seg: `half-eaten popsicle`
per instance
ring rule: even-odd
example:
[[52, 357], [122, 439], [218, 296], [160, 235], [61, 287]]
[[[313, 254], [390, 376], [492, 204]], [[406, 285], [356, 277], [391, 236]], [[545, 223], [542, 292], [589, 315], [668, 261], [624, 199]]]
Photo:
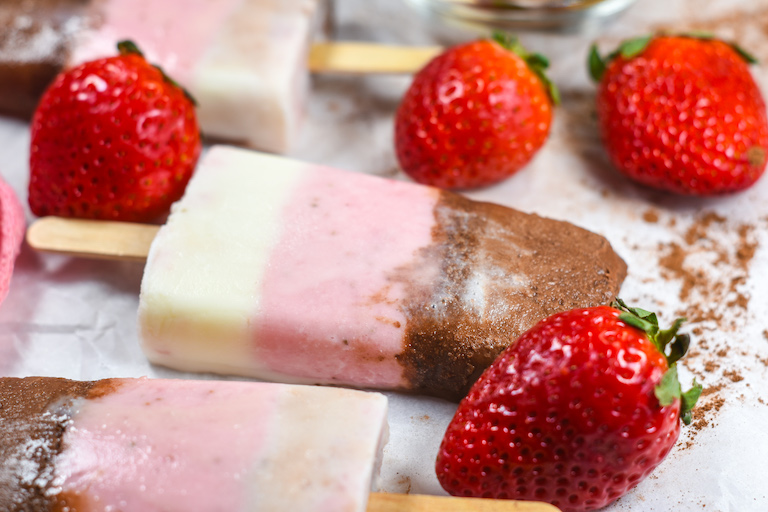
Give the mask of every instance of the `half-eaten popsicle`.
[[294, 511], [361, 512], [365, 509], [387, 435], [387, 399], [383, 395], [343, 389], [265, 383], [137, 379], [112, 379], [90, 382], [36, 377], [23, 379], [0, 378], [0, 511], [138, 512], [157, 511], [199, 512]]
[[496, 355], [539, 320], [557, 311], [606, 303], [614, 298], [626, 273], [625, 264], [602, 237], [568, 223], [546, 219], [428, 187], [332, 169], [230, 147], [215, 146], [204, 156], [185, 194], [153, 241], [143, 278], [139, 309], [140, 334], [144, 351], [151, 361], [178, 369], [243, 375], [285, 382], [337, 384], [368, 388], [406, 390], [459, 400]]

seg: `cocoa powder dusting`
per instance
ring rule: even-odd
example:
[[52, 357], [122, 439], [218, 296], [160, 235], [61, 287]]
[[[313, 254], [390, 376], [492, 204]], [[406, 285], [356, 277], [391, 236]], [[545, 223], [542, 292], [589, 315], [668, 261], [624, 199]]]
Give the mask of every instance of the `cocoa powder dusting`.
[[659, 243], [659, 263], [663, 278], [680, 282], [679, 307], [675, 314], [685, 317], [692, 323], [707, 323], [732, 331], [742, 325], [749, 306], [749, 297], [742, 289], [748, 278], [749, 267], [758, 246], [754, 234], [755, 226], [743, 224], [734, 227], [723, 217], [712, 212], [705, 212], [697, 216], [678, 241]]
[[[752, 262], [758, 249], [757, 225], [748, 223], [735, 223], [723, 216], [711, 211], [704, 211], [695, 216], [688, 225], [679, 218], [677, 223], [668, 225], [678, 235], [673, 240], [657, 244], [658, 263], [662, 278], [679, 283], [679, 289], [676, 299], [676, 315], [687, 319], [688, 332], [694, 333], [693, 345], [687, 356], [681, 363], [705, 386], [693, 415], [692, 428], [687, 429], [687, 439], [683, 444], [684, 448], [692, 446], [696, 435], [704, 429], [715, 427], [717, 414], [725, 404], [728, 389], [741, 384], [744, 379], [738, 357], [750, 355], [734, 346], [712, 342], [706, 337], [709, 332], [739, 332], [749, 321], [750, 294], [746, 287]], [[643, 215], [644, 221], [650, 223], [660, 222], [652, 215]], [[762, 334], [768, 340], [768, 328]], [[768, 365], [768, 359], [762, 363]]]
[[643, 220], [648, 223], [658, 223], [659, 219], [659, 213], [657, 210], [653, 209], [647, 209], [643, 214]]
[[10, 378], [0, 378], [0, 510], [9, 512], [62, 511], [76, 512], [77, 507], [73, 506], [76, 498], [48, 492], [53, 478], [53, 459], [62, 450], [62, 439], [70, 419], [69, 409], [74, 398], [96, 398], [111, 392], [119, 385], [117, 380], [107, 380], [92, 382], [82, 382], [56, 378], [29, 377], [24, 379]]

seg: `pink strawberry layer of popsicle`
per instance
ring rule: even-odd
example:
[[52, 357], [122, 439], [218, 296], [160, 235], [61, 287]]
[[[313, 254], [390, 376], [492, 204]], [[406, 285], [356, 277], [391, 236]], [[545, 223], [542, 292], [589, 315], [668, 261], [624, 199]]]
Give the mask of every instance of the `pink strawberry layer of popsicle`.
[[278, 381], [337, 384], [368, 388], [405, 390], [458, 399], [499, 352], [540, 319], [560, 310], [606, 303], [615, 296], [627, 269], [604, 238], [568, 223], [546, 219], [415, 184], [342, 171], [230, 147], [215, 146], [203, 158], [183, 197], [152, 244], [143, 279], [139, 310], [140, 335], [144, 352], [152, 362], [183, 370], [243, 375]]
[[268, 151], [285, 151], [298, 130], [308, 85], [307, 51], [322, 10], [322, 0], [81, 0], [5, 0], [0, 7], [0, 24], [8, 33], [0, 42], [0, 110], [31, 109], [46, 86], [60, 70], [89, 60], [116, 55], [116, 42], [126, 39], [135, 41], [151, 62], [160, 65], [167, 73], [191, 92], [199, 104], [198, 113], [203, 132], [212, 137], [242, 142]]
[[19, 253], [23, 239], [26, 227], [24, 212], [20, 202], [11, 187], [0, 178], [0, 304], [4, 299], [9, 291], [15, 260]]
[[342, 389], [265, 383], [138, 379], [112, 379], [90, 382], [35, 377], [23, 379], [0, 378], [0, 476], [0, 511], [87, 512], [105, 511], [136, 512], [158, 511], [171, 512], [344, 511], [364, 511], [386, 437], [387, 400], [383, 395]]

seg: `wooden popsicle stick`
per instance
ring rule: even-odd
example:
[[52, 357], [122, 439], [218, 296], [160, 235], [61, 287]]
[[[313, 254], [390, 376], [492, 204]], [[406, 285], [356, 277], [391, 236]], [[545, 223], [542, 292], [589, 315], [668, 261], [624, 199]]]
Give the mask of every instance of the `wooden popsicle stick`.
[[347, 74], [370, 74], [374, 73], [387, 74], [412, 73], [419, 70], [431, 59], [441, 52], [443, 48], [436, 46], [424, 47], [383, 45], [372, 43], [346, 42], [315, 43], [310, 49], [308, 65], [310, 71], [315, 72], [342, 73]]
[[549, 504], [538, 502], [531, 502], [512, 500], [500, 500], [473, 498], [461, 498], [440, 496], [379, 493], [372, 493], [369, 498], [367, 512], [507, 512], [560, 512], [557, 508]]
[[101, 259], [139, 261], [146, 259], [151, 244], [160, 226], [153, 225], [121, 222], [74, 219], [55, 217], [44, 217], [34, 222], [27, 230], [26, 239], [31, 247], [40, 251], [57, 253], [80, 257]]

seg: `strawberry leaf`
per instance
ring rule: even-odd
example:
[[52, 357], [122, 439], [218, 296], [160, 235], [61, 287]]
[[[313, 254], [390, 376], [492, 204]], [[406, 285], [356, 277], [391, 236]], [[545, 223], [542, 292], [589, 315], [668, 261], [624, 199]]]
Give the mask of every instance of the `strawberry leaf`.
[[605, 57], [601, 56], [595, 43], [591, 47], [588, 59], [588, 65], [590, 76], [595, 82], [599, 82], [604, 74], [610, 62], [620, 56], [626, 59], [632, 58], [643, 52], [653, 38], [653, 34], [623, 41], [616, 50]]
[[127, 55], [134, 54], [139, 56], [144, 57], [144, 54], [134, 42], [130, 40], [122, 40], [117, 43], [117, 47], [120, 55]]
[[758, 59], [744, 49], [736, 43], [730, 43], [730, 45], [737, 54], [749, 64], [757, 64], [759, 63]]
[[694, 380], [692, 386], [692, 388], [681, 394], [681, 418], [685, 425], [690, 425], [692, 418], [692, 411], [702, 392], [703, 387]]
[[647, 35], [622, 42], [618, 50], [621, 56], [626, 59], [630, 59], [642, 53], [646, 48], [650, 42], [653, 36], [651, 35]]
[[611, 306], [620, 311], [619, 319], [631, 326], [640, 329], [646, 333], [649, 339], [665, 357], [669, 368], [664, 374], [654, 390], [655, 395], [662, 406], [671, 405], [675, 399], [681, 399], [681, 419], [686, 425], [690, 424], [692, 417], [692, 410], [701, 393], [702, 387], [694, 380], [692, 388], [683, 393], [679, 380], [676, 363], [687, 353], [690, 343], [690, 335], [677, 333], [686, 319], [678, 318], [669, 329], [659, 329], [656, 314], [640, 308], [634, 308], [627, 306], [623, 300], [617, 297]]
[[619, 319], [630, 325], [643, 331], [650, 335], [655, 333], [658, 329], [658, 327], [652, 323], [639, 317], [633, 313], [629, 312], [625, 312], [620, 314]]
[[716, 38], [715, 34], [707, 31], [702, 31], [694, 30], [679, 34], [683, 37], [688, 37], [703, 40], [712, 40]]
[[690, 336], [687, 334], [683, 334], [674, 336], [674, 340], [670, 346], [670, 350], [668, 355], [666, 355], [669, 366], [670, 365], [674, 364], [686, 354], [690, 344]]
[[607, 63], [600, 54], [596, 44], [591, 45], [588, 61], [588, 65], [590, 76], [595, 82], [599, 82], [604, 74], [607, 67]]
[[654, 388], [654, 393], [662, 406], [667, 406], [672, 404], [675, 399], [681, 398], [682, 394], [681, 386], [679, 382], [678, 374], [676, 365], [672, 365], [664, 374], [658, 385]]

